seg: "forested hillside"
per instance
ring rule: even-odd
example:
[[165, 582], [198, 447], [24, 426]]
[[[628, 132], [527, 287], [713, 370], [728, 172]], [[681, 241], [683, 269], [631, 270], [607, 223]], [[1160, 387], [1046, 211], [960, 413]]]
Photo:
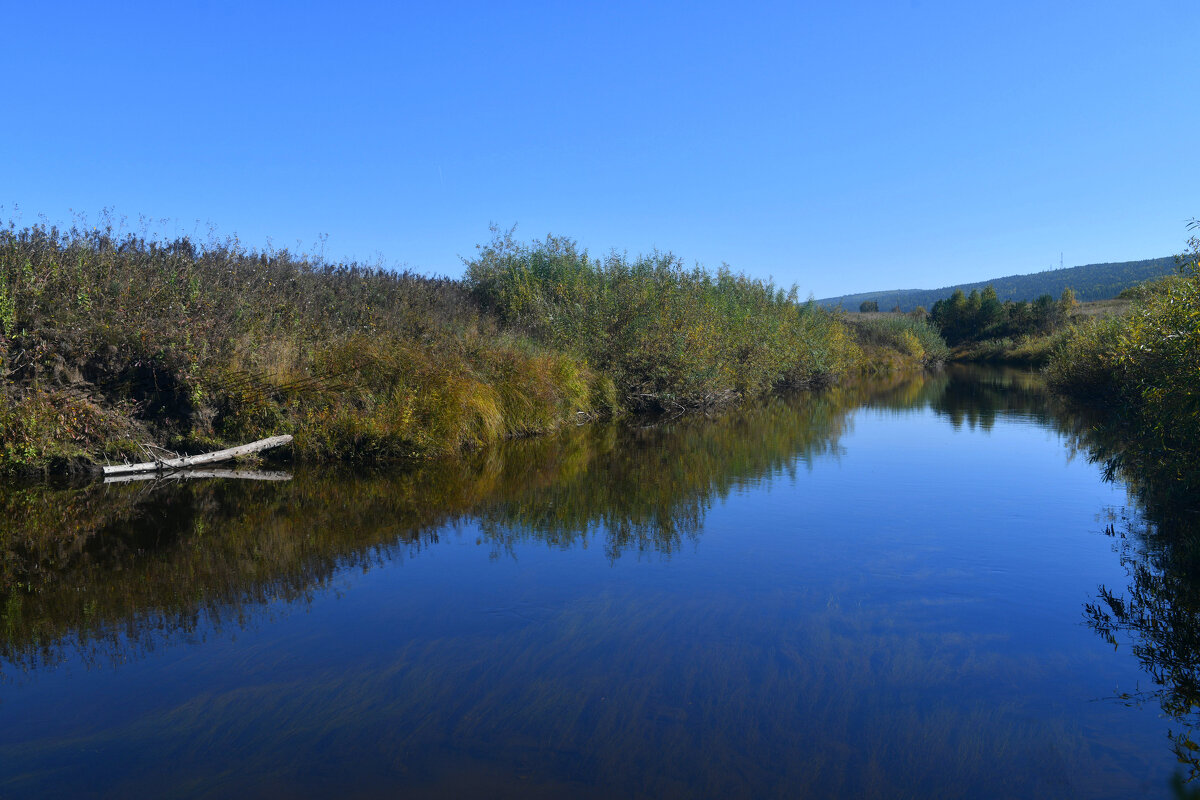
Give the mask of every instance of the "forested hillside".
[[1146, 280], [1174, 273], [1176, 269], [1174, 256], [1137, 261], [1094, 264], [1023, 275], [1016, 275], [934, 289], [910, 289], [872, 292], [821, 299], [817, 303], [831, 308], [840, 305], [848, 311], [857, 311], [863, 302], [876, 301], [880, 310], [887, 311], [898, 305], [902, 311], [910, 311], [919, 306], [929, 309], [938, 300], [949, 296], [957, 289], [967, 294], [972, 290], [981, 290], [990, 285], [995, 289], [999, 300], [1032, 301], [1045, 294], [1058, 298], [1065, 288], [1071, 288], [1080, 302], [1114, 298], [1123, 290]]

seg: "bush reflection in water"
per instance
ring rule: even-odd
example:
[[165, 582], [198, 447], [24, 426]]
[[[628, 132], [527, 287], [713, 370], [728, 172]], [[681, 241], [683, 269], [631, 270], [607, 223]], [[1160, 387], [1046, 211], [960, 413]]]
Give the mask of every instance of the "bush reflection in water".
[[[711, 505], [730, 492], [836, 455], [852, 410], [865, 406], [901, 414], [929, 407], [955, 425], [988, 430], [1004, 414], [1032, 417], [1064, 434], [1070, 450], [1110, 463], [1110, 472], [1143, 493], [1137, 476], [1119, 474], [1118, 444], [1097, 438], [1093, 421], [1060, 407], [1030, 372], [956, 370], [767, 400], [715, 417], [691, 416], [640, 427], [590, 425], [556, 436], [515, 442], [405, 473], [300, 472], [286, 485], [230, 481], [20, 488], [0, 493], [0, 643], [6, 672], [38, 669], [78, 653], [87, 663], [119, 661], [214, 630], [237, 629], [314, 596], [345, 570], [411, 557], [469, 521], [496, 558], [505, 558], [526, 541], [553, 547], [601, 546], [608, 558], [667, 558], [698, 538]], [[894, 629], [884, 642], [869, 618], [830, 608], [822, 629], [759, 632], [778, 641], [765, 658], [721, 658], [721, 646], [696, 630], [695, 646], [712, 654], [674, 653], [674, 662], [693, 670], [706, 663], [714, 672], [630, 684], [606, 706], [583, 705], [564, 716], [545, 686], [528, 685], [521, 674], [546, 672], [565, 682], [590, 680], [579, 664], [606, 657], [612, 670], [645, 675], [671, 667], [653, 646], [657, 629], [692, 619], [693, 609], [677, 605], [605, 621], [603, 609], [579, 605], [560, 611], [558, 640], [523, 629], [496, 638], [492, 667], [471, 666], [473, 642], [443, 641], [437, 658], [420, 641], [407, 646], [392, 668], [323, 687], [339, 699], [338, 719], [406, 718], [440, 727], [394, 730], [393, 741], [370, 743], [438, 771], [434, 741], [470, 742], [498, 766], [549, 739], [576, 742], [556, 756], [563, 776], [638, 771], [617, 761], [638, 757], [619, 746], [632, 707], [659, 721], [656, 759], [686, 759], [713, 746], [694, 739], [702, 729], [672, 727], [689, 716], [715, 718], [729, 710], [689, 707], [688, 687], [726, 685], [734, 702], [740, 685], [778, 698], [779, 707], [803, 708], [802, 698], [829, 697], [821, 712], [827, 725], [858, 729], [863, 718], [883, 721], [855, 751], [880, 755], [874, 763], [831, 751], [818, 730], [796, 731], [786, 717], [728, 722], [755, 733], [755, 763], [790, 772], [785, 785], [847, 792], [906, 782], [883, 753], [928, 752], [958, 766], [962, 778], [987, 776], [986, 761], [1024, 761], [1031, 776], [1069, 772], [1084, 747], [1073, 731], [1013, 724], [984, 742], [971, 732], [997, 727], [988, 710], [954, 709], [935, 697], [903, 698], [902, 706], [925, 708], [918, 725], [897, 712], [895, 697], [847, 697], [838, 686], [870, 685], [881, 652], [892, 677], [912, 674], [913, 691], [962, 680], [958, 666], [937, 644], [942, 633]], [[1200, 680], [1200, 551], [1192, 514], [1131, 511], [1109, 528], [1131, 581], [1124, 589], [1101, 588], [1085, 614], [1093, 628], [1112, 643], [1131, 647], [1156, 685], [1150, 692], [1118, 697], [1124, 702], [1156, 701], [1176, 721], [1170, 744], [1196, 775]], [[470, 720], [437, 713], [448, 684], [474, 705]], [[201, 715], [239, 715], [212, 707], [180, 709], [171, 726], [204, 732]], [[717, 758], [695, 785], [736, 789], [738, 778]], [[244, 725], [304, 715], [283, 697]], [[804, 653], [826, 652], [844, 671], [835, 679]], [[600, 653], [606, 640], [647, 643], [643, 650]], [[609, 742], [582, 764], [581, 730], [594, 742]], [[920, 786], [930, 762], [911, 762], [908, 781]], [[767, 625], [750, 614], [737, 624], [750, 632]], [[500, 728], [507, 731], [503, 745], [478, 738]], [[295, 702], [323, 691], [318, 675]], [[401, 677], [408, 691], [380, 703]], [[462, 664], [448, 680], [438, 664]], [[682, 788], [664, 783], [650, 788], [667, 795]], [[224, 734], [254, 738], [251, 729]]]
[[956, 426], [990, 428], [1000, 414], [1028, 415], [1065, 433], [1069, 449], [1111, 459], [1114, 445], [1089, 440], [1092, 422], [1057, 405], [1036, 373], [956, 367], [939, 373], [901, 376], [812, 393], [773, 397], [715, 416], [692, 415], [639, 426], [595, 423], [548, 437], [517, 441], [407, 472], [301, 471], [285, 485], [223, 480], [51, 487], [36, 485], [0, 492], [0, 654], [12, 665], [33, 666], [60, 658], [63, 649], [129, 649], [193, 632], [202, 618], [210, 626], [242, 621], [258, 606], [274, 600], [301, 601], [326, 585], [336, 571], [410, 556], [469, 518], [478, 523], [495, 556], [509, 552], [518, 540], [539, 540], [562, 549], [599, 541], [611, 560], [628, 553], [668, 555], [699, 535], [707, 509], [733, 489], [836, 453], [850, 412], [861, 406], [907, 413], [929, 407]]
[[628, 553], [668, 555], [699, 534], [706, 510], [729, 490], [834, 451], [848, 411], [864, 400], [863, 390], [835, 388], [819, 394], [771, 398], [717, 417], [689, 416], [640, 427], [589, 425], [551, 437], [523, 440], [405, 473], [300, 472], [287, 484], [216, 480], [165, 484], [142, 483], [49, 488], [38, 485], [0, 493], [0, 520], [3, 657], [27, 668], [59, 659], [64, 648], [119, 655], [194, 632], [202, 619], [211, 626], [242, 622], [258, 606], [274, 600], [303, 601], [339, 571], [412, 555], [468, 517], [478, 522], [495, 555], [508, 552], [518, 540], [540, 540], [564, 548], [600, 540], [610, 559]]

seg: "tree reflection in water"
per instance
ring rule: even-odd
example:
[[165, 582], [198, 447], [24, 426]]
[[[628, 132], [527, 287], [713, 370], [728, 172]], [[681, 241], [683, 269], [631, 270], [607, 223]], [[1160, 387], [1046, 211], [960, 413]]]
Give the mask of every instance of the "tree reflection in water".
[[923, 379], [909, 377], [863, 387], [837, 387], [821, 393], [773, 398], [714, 417], [695, 416], [649, 425], [591, 425], [543, 438], [515, 442], [413, 470], [370, 473], [304, 469], [287, 483], [208, 481], [66, 487], [29, 486], [0, 493], [0, 658], [24, 670], [55, 662], [75, 650], [87, 660], [125, 660], [140, 652], [232, 623], [242, 627], [264, 608], [306, 602], [340, 571], [410, 557], [466, 521], [477, 522], [495, 558], [511, 552], [519, 541], [537, 541], [563, 548], [600, 541], [610, 560], [628, 553], [666, 557], [697, 537], [712, 503], [739, 487], [810, 466], [818, 456], [835, 453], [848, 413], [878, 393], [896, 392]]
[[1126, 482], [1143, 505], [1113, 520], [1108, 530], [1130, 581], [1123, 590], [1102, 586], [1085, 611], [1088, 624], [1109, 643], [1131, 649], [1155, 688], [1118, 696], [1125, 703], [1156, 702], [1174, 722], [1170, 745], [1193, 779], [1200, 774], [1200, 529], [1196, 513], [1157, 503], [1155, 488], [1122, 470], [1120, 445], [1089, 417], [1056, 403], [1035, 374], [1018, 371], [951, 369], [937, 375], [901, 377], [807, 395], [778, 397], [715, 417], [689, 417], [647, 426], [593, 425], [538, 439], [513, 442], [454, 460], [400, 472], [299, 471], [286, 485], [207, 480], [168, 485], [29, 486], [0, 492], [0, 671], [33, 670], [80, 653], [85, 663], [125, 661], [157, 648], [229, 628], [235, 630], [308, 601], [344, 571], [412, 557], [469, 521], [495, 558], [504, 558], [522, 543], [540, 542], [550, 547], [600, 546], [608, 558], [666, 558], [699, 539], [709, 509], [731, 492], [836, 458], [853, 410], [864, 407], [901, 414], [928, 407], [954, 425], [990, 430], [998, 417], [1016, 414], [1062, 432], [1070, 450], [1105, 465], [1109, 477]]
[[1085, 617], [1089, 625], [1115, 648], [1129, 647], [1155, 686], [1151, 690], [1118, 693], [1119, 700], [1132, 704], [1155, 701], [1176, 726], [1169, 731], [1171, 746], [1180, 763], [1186, 766], [1189, 782], [1200, 776], [1200, 615], [1200, 526], [1194, 514], [1156, 522], [1136, 514], [1111, 521], [1107, 529], [1130, 581], [1123, 592], [1100, 586], [1095, 601], [1085, 605]]

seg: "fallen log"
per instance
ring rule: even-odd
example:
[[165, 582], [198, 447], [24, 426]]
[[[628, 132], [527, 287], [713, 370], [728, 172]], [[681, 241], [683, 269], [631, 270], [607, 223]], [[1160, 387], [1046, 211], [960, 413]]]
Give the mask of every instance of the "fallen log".
[[194, 456], [183, 456], [172, 458], [156, 458], [152, 461], [134, 464], [126, 464], [101, 467], [104, 477], [119, 475], [153, 472], [171, 472], [233, 459], [290, 443], [293, 437], [289, 435], [282, 435], [261, 440], [236, 447]]

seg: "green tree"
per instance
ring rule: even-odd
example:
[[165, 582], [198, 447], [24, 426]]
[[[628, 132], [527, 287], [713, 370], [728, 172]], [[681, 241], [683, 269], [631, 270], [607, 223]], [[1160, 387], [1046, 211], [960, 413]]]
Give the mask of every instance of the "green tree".
[[997, 293], [993, 286], [989, 285], [983, 291], [980, 296], [979, 327], [982, 332], [1003, 321], [1005, 314], [1003, 305], [998, 298]]
[[873, 300], [868, 301], [863, 301], [860, 305], [859, 310], [861, 313], [872, 312], [878, 312], [879, 310], [878, 302]]

